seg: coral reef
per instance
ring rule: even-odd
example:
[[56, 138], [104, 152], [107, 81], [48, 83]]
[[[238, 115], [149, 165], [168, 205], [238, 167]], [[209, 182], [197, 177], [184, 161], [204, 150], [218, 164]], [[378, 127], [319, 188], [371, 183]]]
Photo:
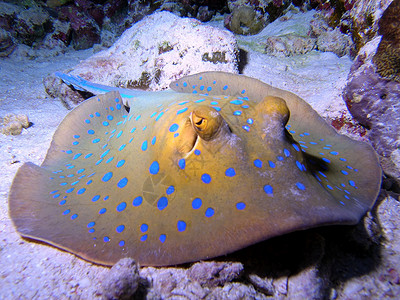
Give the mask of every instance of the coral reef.
[[390, 79], [400, 82], [400, 21], [399, 17], [400, 13], [400, 0], [394, 0], [385, 11], [379, 21], [379, 30], [378, 32], [382, 37], [376, 53], [373, 59], [374, 64], [376, 65], [377, 71], [381, 76]]
[[17, 115], [15, 114], [9, 114], [4, 117], [0, 117], [0, 131], [2, 134], [9, 135], [18, 135], [22, 133], [22, 129], [27, 128], [31, 125], [27, 116], [22, 114]]
[[365, 45], [360, 51], [354, 62], [349, 76], [347, 85], [344, 90], [343, 95], [349, 110], [356, 120], [369, 129], [368, 137], [379, 155], [384, 172], [395, 179], [400, 183], [400, 121], [398, 116], [400, 115], [400, 104], [398, 100], [400, 97], [400, 83], [383, 78], [376, 72], [376, 68], [372, 61], [377, 49], [380, 38], [377, 37]]
[[[159, 12], [147, 17], [124, 32], [111, 48], [101, 51], [78, 65], [71, 71], [72, 75], [78, 75], [88, 80], [106, 85], [133, 88], [159, 90], [168, 87], [169, 83], [179, 77], [195, 72], [217, 70], [237, 73], [237, 56], [238, 48], [233, 34], [224, 30], [204, 25], [196, 19], [180, 18], [170, 12]], [[44, 82], [46, 88], [52, 96], [68, 99], [70, 106], [74, 106], [79, 96], [71, 98], [62, 90], [57, 91], [59, 85], [54, 85], [53, 79], [49, 79]]]

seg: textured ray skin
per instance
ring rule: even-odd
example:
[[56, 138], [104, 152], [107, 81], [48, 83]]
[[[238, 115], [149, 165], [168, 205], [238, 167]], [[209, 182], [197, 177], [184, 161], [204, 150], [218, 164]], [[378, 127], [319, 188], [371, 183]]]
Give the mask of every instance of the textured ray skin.
[[[381, 172], [375, 153], [370, 146], [337, 134], [306, 102], [289, 92], [277, 89], [251, 78], [219, 72], [209, 72], [186, 77], [172, 84], [169, 91], [154, 93], [133, 92], [123, 100], [118, 91], [90, 98], [68, 114], [55, 133], [48, 154], [40, 167], [27, 162], [20, 168], [14, 180], [9, 197], [10, 214], [19, 233], [23, 236], [47, 242], [96, 263], [110, 265], [124, 257], [133, 257], [143, 265], [170, 265], [210, 258], [228, 253], [268, 238], [289, 232], [329, 224], [354, 224], [372, 207], [380, 188]], [[130, 107], [129, 113], [123, 105], [123, 101]]]

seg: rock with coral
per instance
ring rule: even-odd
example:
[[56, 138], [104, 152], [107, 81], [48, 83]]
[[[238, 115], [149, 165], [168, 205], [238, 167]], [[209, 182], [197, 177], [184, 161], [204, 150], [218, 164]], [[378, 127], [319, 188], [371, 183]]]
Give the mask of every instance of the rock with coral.
[[265, 53], [270, 54], [276, 56], [290, 56], [307, 53], [316, 48], [316, 39], [311, 37], [306, 37], [290, 34], [287, 35], [268, 37], [265, 44]]
[[373, 61], [377, 68], [378, 73], [383, 77], [400, 82], [400, 6], [400, 0], [394, 0], [385, 11], [379, 21], [379, 28], [378, 32], [382, 37], [376, 53], [373, 59]]
[[[124, 32], [112, 47], [98, 53], [77, 65], [71, 72], [93, 82], [114, 86], [141, 89], [161, 90], [167, 88], [170, 82], [188, 74], [204, 71], [225, 71], [237, 74], [237, 54], [238, 50], [234, 36], [230, 32], [209, 26], [203, 25], [197, 19], [180, 18], [169, 12], [159, 12], [147, 17]], [[53, 96], [57, 96], [53, 86], [49, 86], [45, 83], [46, 89], [51, 90]]]
[[232, 11], [232, 14], [225, 19], [225, 27], [237, 34], [246, 35], [252, 35], [256, 34], [262, 30], [264, 26], [264, 21], [262, 15], [257, 14], [257, 11], [251, 7], [245, 6], [240, 7], [236, 8]]
[[15, 44], [11, 35], [9, 32], [1, 28], [0, 29], [0, 57], [5, 57], [12, 53], [15, 47]]
[[31, 125], [27, 116], [22, 114], [17, 115], [15, 114], [9, 114], [4, 117], [0, 117], [0, 131], [2, 134], [9, 135], [17, 135], [21, 134], [24, 128], [27, 128]]
[[103, 299], [131, 299], [135, 293], [138, 287], [139, 283], [139, 268], [134, 260], [130, 258], [124, 258], [119, 261], [111, 268], [109, 272], [105, 274], [102, 284], [102, 291], [98, 291], [103, 295]]
[[344, 90], [343, 95], [349, 110], [356, 120], [369, 129], [368, 137], [379, 155], [384, 172], [400, 181], [400, 121], [399, 117], [400, 113], [400, 83], [383, 78], [376, 72], [376, 68], [372, 61], [378, 47], [380, 40], [379, 36], [368, 43], [362, 48], [357, 56], [350, 72], [347, 85]]

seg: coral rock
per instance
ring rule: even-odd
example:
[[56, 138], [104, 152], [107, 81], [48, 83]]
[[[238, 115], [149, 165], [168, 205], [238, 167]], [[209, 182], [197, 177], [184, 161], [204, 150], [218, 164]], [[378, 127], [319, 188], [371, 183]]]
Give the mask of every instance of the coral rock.
[[[224, 71], [237, 73], [237, 57], [238, 49], [234, 35], [227, 31], [204, 25], [196, 19], [180, 18], [168, 12], [159, 12], [147, 17], [124, 32], [111, 48], [98, 53], [77, 65], [71, 73], [82, 77], [93, 82], [113, 86], [141, 89], [161, 90], [167, 88], [172, 81], [189, 74], [204, 71]], [[46, 90], [51, 90], [52, 96], [64, 97], [61, 92], [57, 93], [57, 87], [49, 86], [52, 81], [45, 81]]]
[[0, 29], [0, 57], [5, 57], [11, 54], [15, 47], [15, 45], [10, 33], [5, 30], [1, 28]]
[[28, 116], [24, 115], [9, 114], [2, 118], [0, 116], [0, 131], [2, 134], [9, 135], [18, 135], [22, 133], [22, 129], [24, 128], [28, 128], [30, 124], [29, 121]]
[[139, 284], [139, 272], [138, 267], [136, 263], [133, 259], [129, 258], [124, 258], [119, 261], [112, 267], [108, 273], [106, 273], [102, 283], [102, 293], [104, 299], [130, 299], [134, 294], [138, 288]]
[[382, 38], [372, 62], [375, 63], [378, 72], [381, 76], [400, 82], [400, 21], [399, 17], [400, 13], [400, 0], [394, 0], [384, 12], [379, 22], [379, 34], [382, 35]]
[[222, 286], [226, 283], [238, 278], [243, 273], [244, 267], [241, 263], [237, 263], [219, 262], [209, 261], [211, 262], [202, 262], [194, 264], [187, 272], [189, 278], [200, 283], [201, 286], [205, 287], [209, 287]]
[[277, 56], [286, 56], [286, 57], [295, 55], [308, 53], [316, 47], [316, 39], [309, 37], [304, 37], [292, 34], [287, 34], [289, 35], [268, 37], [265, 44], [265, 52], [272, 55]]
[[247, 6], [243, 6], [234, 9], [231, 15], [226, 27], [236, 34], [247, 35], [252, 35], [256, 34], [262, 30], [264, 26], [264, 22], [261, 16], [257, 15], [257, 12], [252, 8]]
[[370, 129], [368, 137], [380, 157], [381, 162], [384, 172], [389, 175], [400, 181], [400, 121], [399, 117], [400, 113], [400, 104], [398, 99], [400, 98], [400, 83], [383, 78], [379, 76], [373, 63], [372, 58], [375, 54], [380, 38], [377, 37], [362, 48], [357, 56], [350, 72], [348, 82], [343, 94], [344, 99], [351, 113], [358, 122]]

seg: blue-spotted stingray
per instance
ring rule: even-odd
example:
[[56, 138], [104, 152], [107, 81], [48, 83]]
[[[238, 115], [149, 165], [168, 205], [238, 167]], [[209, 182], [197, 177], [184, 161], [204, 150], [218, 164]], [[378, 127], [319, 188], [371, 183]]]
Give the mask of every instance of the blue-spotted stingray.
[[79, 105], [66, 116], [56, 131], [44, 162], [40, 167], [28, 162], [19, 168], [12, 185], [9, 198], [10, 215], [19, 233], [24, 237], [40, 240], [71, 252], [85, 259], [99, 264], [110, 265], [125, 257], [132, 257], [142, 265], [163, 266], [195, 261], [223, 255], [275, 236], [298, 230], [330, 224], [355, 224], [373, 205], [380, 189], [381, 171], [376, 155], [370, 145], [340, 135], [317, 114], [305, 101], [290, 92], [275, 88], [255, 79], [244, 76], [220, 72], [207, 72], [185, 77], [172, 83], [168, 91], [148, 92], [109, 87], [88, 82], [81, 78], [57, 73], [65, 82], [96, 95]]

